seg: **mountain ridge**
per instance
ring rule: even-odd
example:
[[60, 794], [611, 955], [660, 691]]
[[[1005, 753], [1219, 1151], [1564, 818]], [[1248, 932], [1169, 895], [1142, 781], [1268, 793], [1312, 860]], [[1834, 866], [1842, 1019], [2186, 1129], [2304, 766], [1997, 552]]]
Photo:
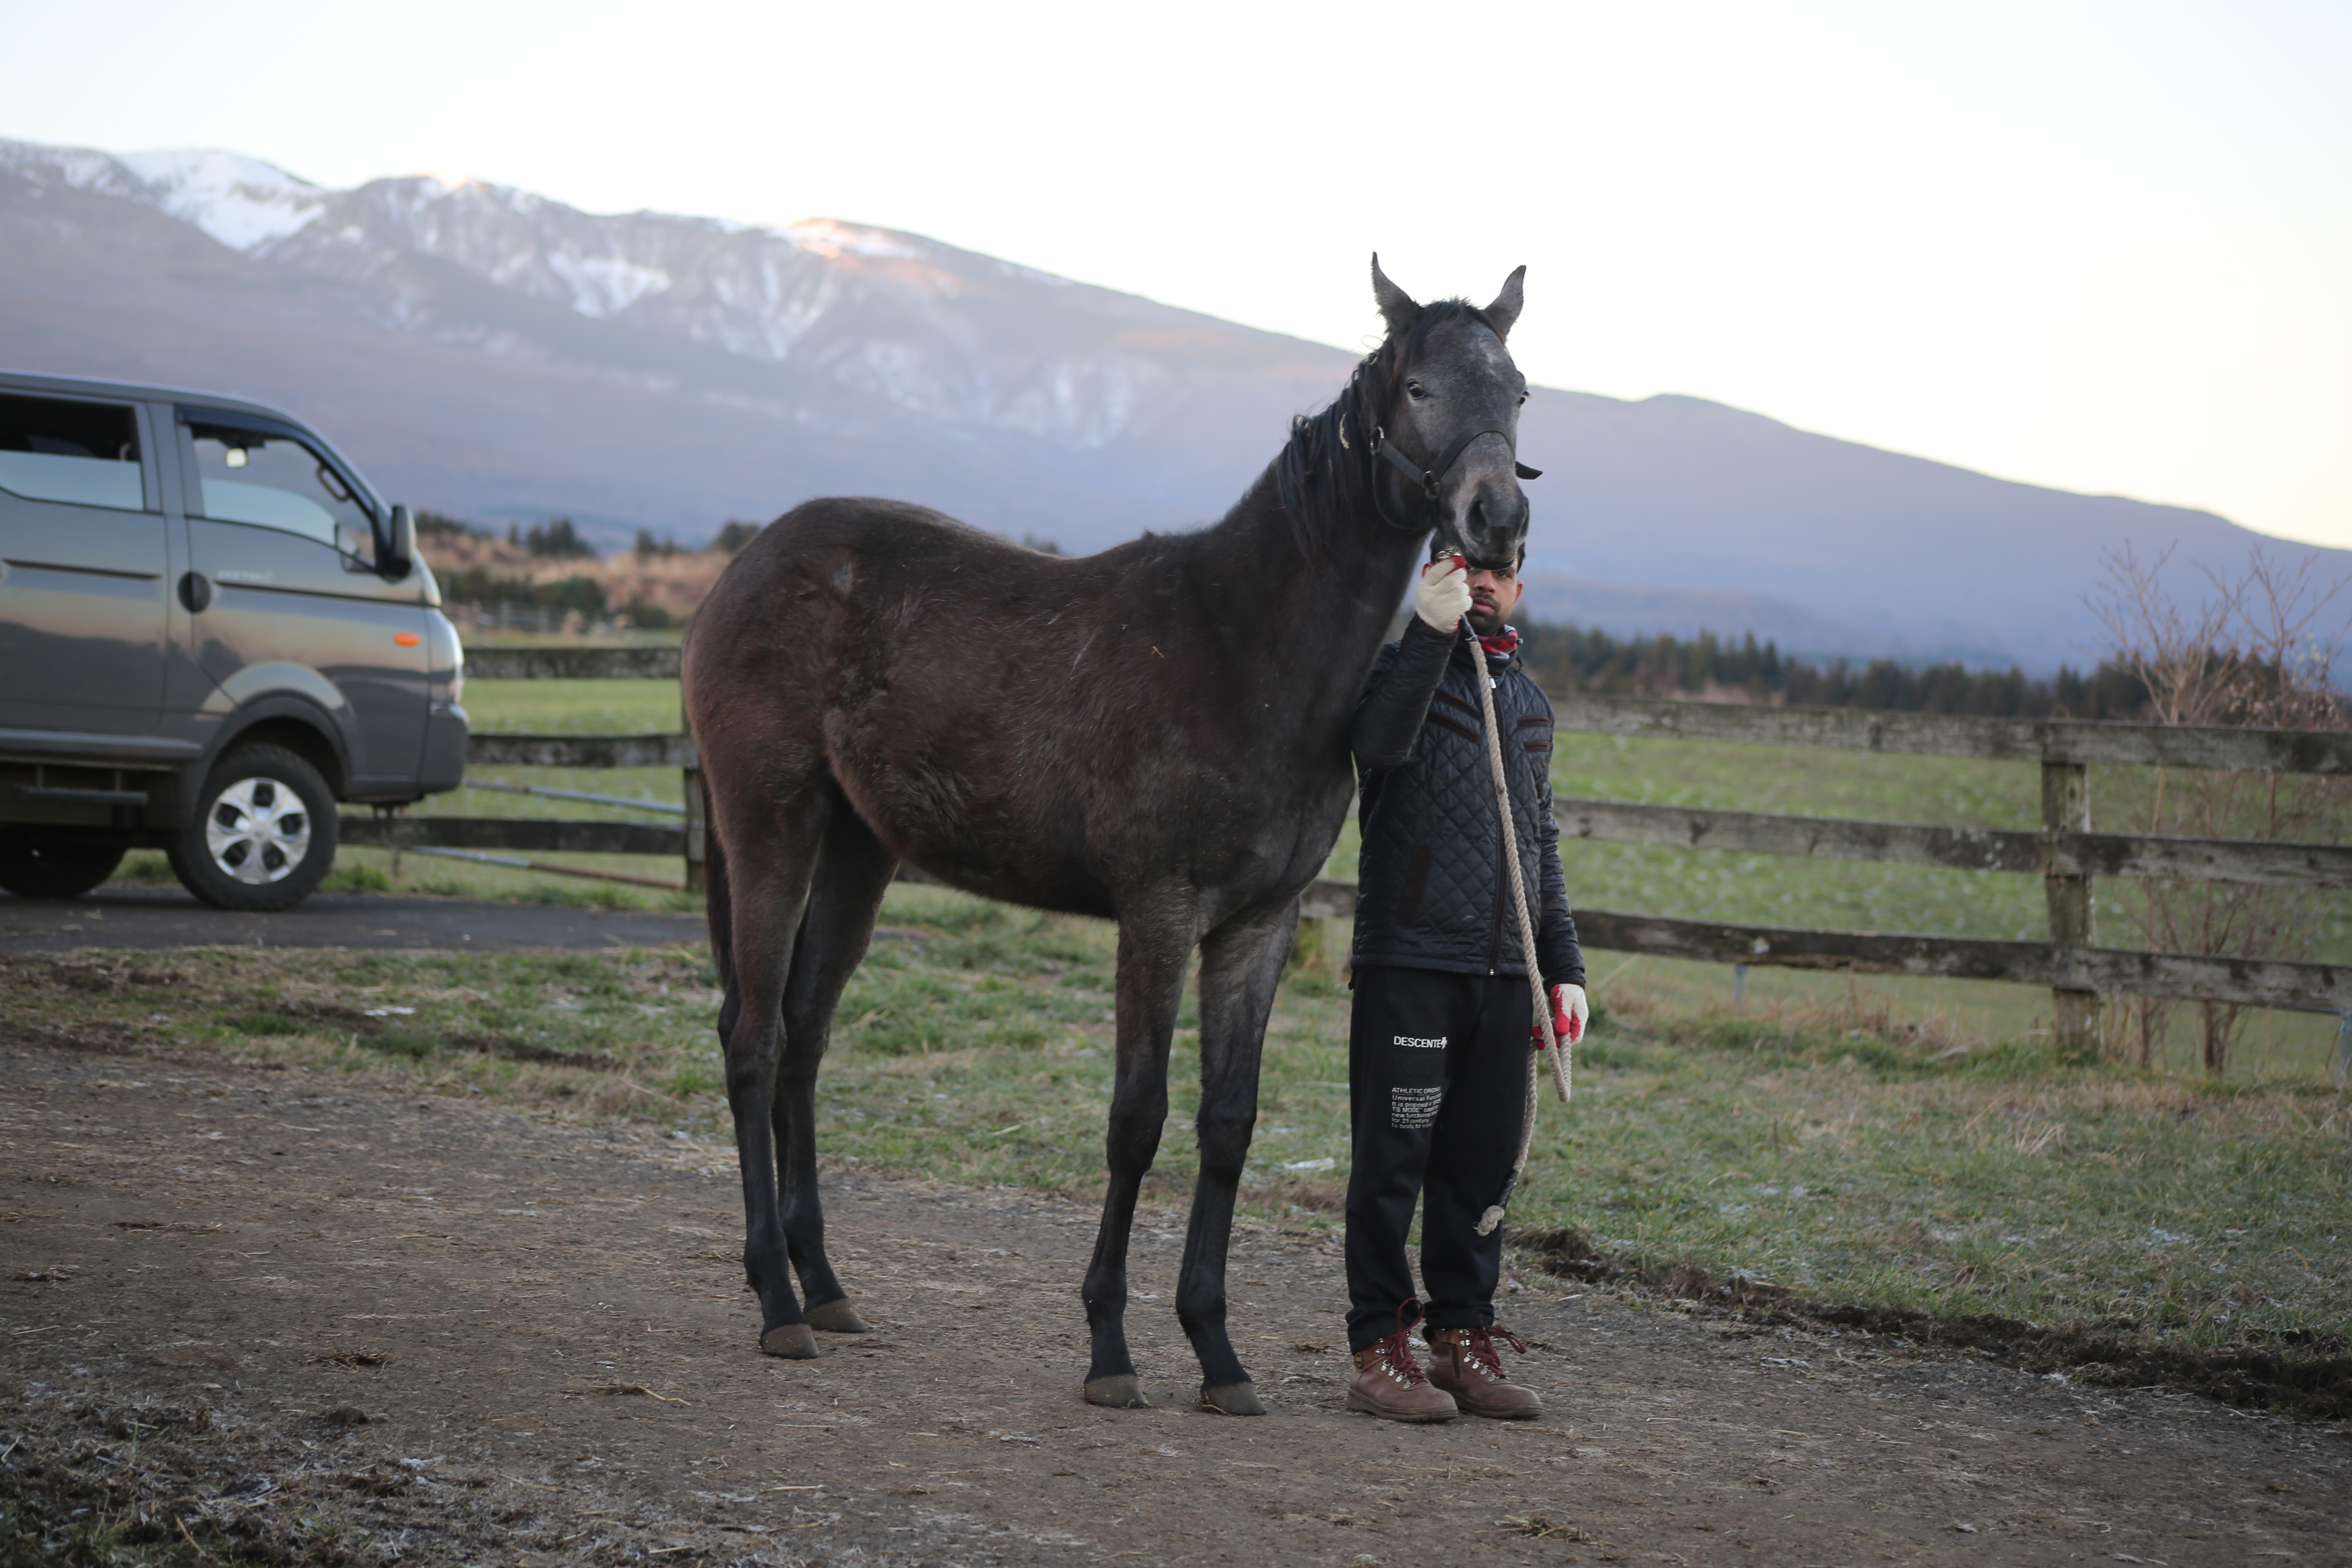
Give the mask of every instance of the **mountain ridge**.
[[[515, 188], [417, 174], [331, 191], [236, 153], [170, 151], [123, 155], [0, 141], [0, 233], [12, 262], [0, 293], [0, 363], [241, 392], [311, 416], [390, 493], [437, 510], [496, 521], [568, 513], [610, 547], [639, 528], [700, 539], [728, 517], [768, 518], [811, 494], [874, 493], [915, 500], [1014, 537], [1039, 534], [1076, 552], [1219, 517], [1280, 447], [1289, 417], [1328, 401], [1356, 356], [908, 235], [832, 218], [773, 226], [651, 213], [594, 216]], [[2178, 550], [2168, 583], [2194, 598], [2194, 562], [2227, 568], [2257, 546], [2344, 574], [2352, 554], [2265, 539], [2209, 512], [2050, 489], [1828, 437], [1685, 394], [1630, 401], [1538, 387], [1522, 415], [1521, 454], [1538, 468], [1529, 570], [1613, 584], [1580, 597], [1611, 632], [1671, 630], [1656, 616], [1722, 612], [1851, 640], [1830, 652], [2050, 666], [2095, 658], [2100, 630], [2081, 602], [2114, 549]]]

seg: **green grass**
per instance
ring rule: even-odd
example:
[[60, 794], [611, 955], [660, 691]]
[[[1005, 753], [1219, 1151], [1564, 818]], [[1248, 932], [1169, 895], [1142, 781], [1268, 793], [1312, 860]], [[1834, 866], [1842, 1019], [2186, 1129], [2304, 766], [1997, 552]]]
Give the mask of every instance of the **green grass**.
[[1769, 747], [1711, 742], [1601, 736], [1563, 732], [1558, 737], [1552, 775], [1556, 794], [1680, 805], [1995, 827], [2032, 828], [2039, 826], [2039, 770], [2030, 765], [1948, 758]]
[[683, 729], [678, 683], [676, 679], [488, 680], [467, 679], [463, 702], [476, 732], [557, 734], [675, 732]]
[[2219, 1089], [2057, 1064], [2030, 1044], [1996, 1045], [1940, 1068], [1881, 1031], [1846, 1026], [1832, 1010], [1766, 1018], [1658, 1019], [1617, 1032], [1588, 1053], [1587, 1100], [1567, 1139], [1549, 1141], [1536, 1180], [1579, 1188], [1575, 1200], [1538, 1205], [1598, 1238], [1604, 1251], [1655, 1268], [1690, 1260], [1713, 1276], [1750, 1277], [1817, 1298], [2071, 1324], [2112, 1321], [2200, 1346], [2305, 1327], [2339, 1337], [2348, 1329], [2344, 1242], [2352, 1189], [2343, 1161], [2352, 1125], [2342, 1098], [2302, 1084]]
[[[2352, 1334], [2352, 1102], [2295, 1074], [2212, 1084], [2056, 1062], [2032, 1036], [1979, 1027], [1964, 991], [1835, 984], [1760, 973], [1742, 1012], [1730, 1009], [1718, 970], [1638, 962], [1600, 986], [1609, 1020], [1580, 1054], [1576, 1103], [1544, 1102], [1532, 1166], [1511, 1218], [1518, 1233], [1574, 1226], [1627, 1265], [1757, 1278], [1818, 1299], [2066, 1323], [2118, 1322], [2187, 1346], [2222, 1344], [2294, 1331]], [[701, 954], [686, 950], [557, 955], [216, 952], [0, 960], [0, 983], [53, 1023], [116, 1022], [157, 1043], [255, 1061], [296, 1062], [413, 1089], [488, 1096], [564, 1117], [679, 1131], [717, 1166], [730, 1159], [712, 1021], [719, 998]], [[1115, 931], [1104, 922], [1023, 912], [935, 889], [896, 887], [885, 908], [886, 931], [845, 997], [821, 1094], [823, 1149], [871, 1169], [1096, 1198], [1110, 1080]], [[1272, 1018], [1244, 1205], [1258, 1215], [1332, 1226], [1346, 1178], [1346, 994], [1319, 971], [1293, 969]], [[1197, 1105], [1197, 1040], [1189, 1004], [1174, 1044], [1170, 1127], [1146, 1196], [1181, 1203], [1196, 1170], [1188, 1123]]]

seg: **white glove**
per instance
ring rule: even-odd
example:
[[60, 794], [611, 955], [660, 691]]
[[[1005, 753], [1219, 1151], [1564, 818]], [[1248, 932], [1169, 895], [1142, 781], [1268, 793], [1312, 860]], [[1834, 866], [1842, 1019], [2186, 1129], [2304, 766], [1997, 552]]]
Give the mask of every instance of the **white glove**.
[[[1550, 993], [1553, 1027], [1556, 1037], [1567, 1043], [1572, 1044], [1583, 1038], [1590, 1016], [1589, 999], [1581, 985], [1563, 984], [1553, 986]], [[1538, 1044], [1544, 1041], [1543, 1026], [1538, 1023], [1532, 1031]]]
[[1415, 588], [1414, 604], [1416, 616], [1432, 628], [1449, 635], [1454, 633], [1473, 605], [1465, 570], [1459, 557], [1448, 553], [1426, 565]]

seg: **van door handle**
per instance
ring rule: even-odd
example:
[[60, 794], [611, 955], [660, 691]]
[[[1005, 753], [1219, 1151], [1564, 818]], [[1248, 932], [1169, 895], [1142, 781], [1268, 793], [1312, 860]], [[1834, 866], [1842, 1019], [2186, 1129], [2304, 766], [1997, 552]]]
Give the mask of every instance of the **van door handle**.
[[184, 574], [178, 584], [178, 597], [184, 607], [191, 613], [200, 613], [208, 607], [213, 599], [213, 588], [211, 583], [200, 574], [192, 571]]

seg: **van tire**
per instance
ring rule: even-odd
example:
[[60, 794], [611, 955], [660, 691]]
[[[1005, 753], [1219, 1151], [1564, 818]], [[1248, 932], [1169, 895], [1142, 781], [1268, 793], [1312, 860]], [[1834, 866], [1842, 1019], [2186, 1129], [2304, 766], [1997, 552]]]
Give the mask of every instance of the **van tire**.
[[107, 881], [126, 854], [122, 846], [87, 841], [56, 843], [36, 829], [0, 833], [0, 888], [21, 898], [74, 899]]
[[225, 910], [272, 912], [290, 908], [312, 892], [334, 863], [339, 823], [333, 797], [321, 775], [308, 761], [278, 746], [255, 744], [233, 748], [214, 766], [199, 796], [194, 818], [166, 848], [167, 858], [183, 886], [202, 901]]

